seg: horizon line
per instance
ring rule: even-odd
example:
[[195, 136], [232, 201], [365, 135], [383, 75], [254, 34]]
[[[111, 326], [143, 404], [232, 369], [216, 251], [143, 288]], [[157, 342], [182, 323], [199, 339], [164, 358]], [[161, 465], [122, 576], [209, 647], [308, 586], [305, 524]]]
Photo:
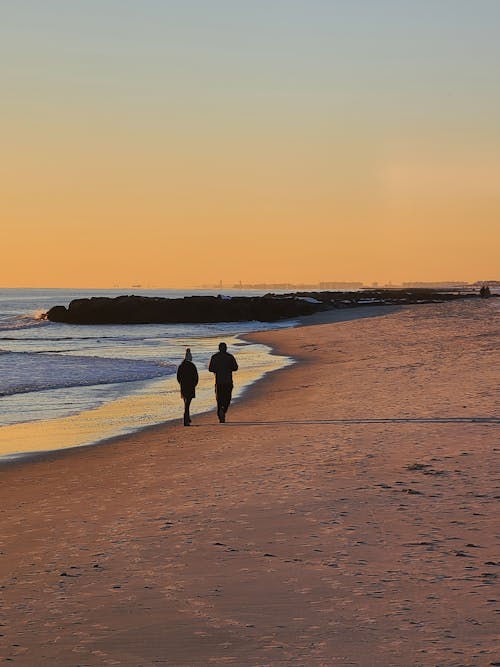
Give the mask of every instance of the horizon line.
[[482, 279], [472, 281], [464, 280], [417, 280], [397, 282], [387, 282], [373, 281], [367, 282], [352, 280], [337, 280], [313, 282], [292, 282], [284, 281], [262, 282], [217, 283], [209, 284], [183, 285], [176, 286], [131, 284], [123, 285], [80, 285], [74, 286], [62, 285], [44, 285], [38, 286], [28, 285], [0, 286], [1, 290], [14, 289], [47, 289], [88, 290], [92, 289], [103, 290], [139, 289], [144, 290], [177, 290], [198, 289], [202, 290], [231, 289], [264, 289], [272, 287], [279, 289], [286, 289], [296, 287], [320, 288], [325, 290], [334, 289], [334, 285], [343, 286], [354, 286], [366, 288], [408, 288], [422, 286], [475, 286], [479, 284], [500, 283], [500, 279]]

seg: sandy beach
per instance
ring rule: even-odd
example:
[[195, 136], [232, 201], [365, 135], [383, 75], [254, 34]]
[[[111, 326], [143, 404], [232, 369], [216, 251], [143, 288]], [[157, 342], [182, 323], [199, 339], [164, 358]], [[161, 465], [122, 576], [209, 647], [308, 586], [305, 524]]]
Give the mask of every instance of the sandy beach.
[[215, 412], [195, 418], [192, 428], [183, 428], [177, 420], [111, 442], [7, 465], [0, 470], [1, 556], [0, 658], [5, 662], [32, 667], [123, 665], [129, 667], [234, 665], [238, 667], [359, 665], [364, 666], [500, 666], [498, 503], [499, 412], [498, 407], [498, 308], [492, 300], [409, 307], [375, 317], [332, 323], [318, 317], [309, 325], [254, 334], [252, 338], [298, 360], [295, 365], [265, 377], [231, 407], [226, 425], [218, 425]]

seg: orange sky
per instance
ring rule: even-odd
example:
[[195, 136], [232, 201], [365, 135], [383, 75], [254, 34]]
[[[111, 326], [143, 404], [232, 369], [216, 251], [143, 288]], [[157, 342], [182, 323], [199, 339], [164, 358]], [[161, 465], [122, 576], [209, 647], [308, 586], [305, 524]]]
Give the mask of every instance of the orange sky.
[[432, 2], [402, 13], [391, 0], [378, 1], [378, 10], [388, 19], [375, 24], [366, 3], [354, 2], [350, 10], [341, 2], [248, 3], [245, 9], [217, 0], [209, 13], [201, 2], [163, 3], [149, 0], [133, 12], [112, 0], [104, 18], [93, 3], [77, 3], [62, 16], [58, 2], [50, 0], [42, 13], [6, 9], [0, 25], [1, 73], [6, 92], [0, 170], [0, 209], [4, 239], [0, 286], [110, 287], [132, 285], [176, 287], [222, 282], [414, 281], [499, 279], [500, 223], [499, 49], [491, 24], [500, 14], [496, 4], [479, 0], [472, 16], [467, 3], [457, 2], [451, 22], [451, 3], [444, 1], [428, 23]]

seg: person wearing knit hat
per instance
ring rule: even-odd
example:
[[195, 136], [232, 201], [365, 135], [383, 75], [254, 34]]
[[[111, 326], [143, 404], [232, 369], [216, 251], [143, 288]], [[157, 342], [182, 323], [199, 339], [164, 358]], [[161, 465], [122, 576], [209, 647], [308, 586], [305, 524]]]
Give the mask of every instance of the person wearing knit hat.
[[180, 385], [180, 392], [184, 402], [184, 426], [190, 426], [191, 422], [190, 413], [190, 405], [193, 398], [195, 398], [195, 389], [198, 383], [198, 374], [196, 366], [192, 361], [192, 356], [190, 348], [186, 348], [185, 357], [177, 369], [177, 380]]

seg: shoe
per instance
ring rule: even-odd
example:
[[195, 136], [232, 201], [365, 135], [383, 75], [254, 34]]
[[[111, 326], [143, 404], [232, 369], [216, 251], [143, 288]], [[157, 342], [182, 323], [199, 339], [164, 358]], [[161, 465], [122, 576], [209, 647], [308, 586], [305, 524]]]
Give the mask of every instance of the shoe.
[[225, 410], [224, 412], [223, 408], [220, 408], [217, 413], [218, 415], [219, 421], [220, 423], [224, 423], [225, 421]]

